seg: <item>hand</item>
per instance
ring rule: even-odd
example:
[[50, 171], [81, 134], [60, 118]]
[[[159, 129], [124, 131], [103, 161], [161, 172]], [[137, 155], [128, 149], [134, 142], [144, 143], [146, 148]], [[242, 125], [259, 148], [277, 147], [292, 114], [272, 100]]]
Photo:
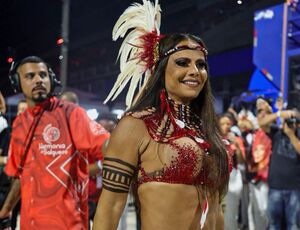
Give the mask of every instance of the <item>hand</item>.
[[0, 219], [0, 229], [3, 230], [12, 230], [11, 225], [11, 219], [9, 218], [3, 218], [5, 219]]
[[296, 111], [290, 110], [285, 110], [280, 112], [280, 117], [285, 118], [283, 119], [288, 119], [294, 117], [298, 116], [297, 115]]
[[12, 228], [10, 227], [6, 227], [8, 228], [4, 228], [3, 230], [12, 230]]
[[4, 219], [5, 218], [10, 217], [11, 213], [11, 212], [6, 209], [2, 208], [0, 211], [0, 219]]
[[227, 134], [228, 141], [229, 140], [231, 143], [236, 144], [236, 137], [234, 133], [230, 132]]
[[231, 107], [229, 107], [227, 111], [230, 113], [232, 113], [237, 120], [238, 116], [238, 115], [236, 111]]
[[296, 128], [295, 124], [293, 127], [289, 127], [286, 122], [284, 122], [283, 127], [283, 132], [288, 136], [295, 134]]

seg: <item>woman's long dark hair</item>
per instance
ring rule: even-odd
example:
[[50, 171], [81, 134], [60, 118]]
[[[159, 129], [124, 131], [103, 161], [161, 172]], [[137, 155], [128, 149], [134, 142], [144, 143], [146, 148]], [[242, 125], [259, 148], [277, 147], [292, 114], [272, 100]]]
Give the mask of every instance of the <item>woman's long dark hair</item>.
[[[192, 101], [191, 105], [192, 111], [201, 118], [203, 130], [206, 135], [208, 141], [212, 147], [210, 151], [215, 159], [216, 164], [219, 169], [218, 181], [220, 182], [219, 187], [219, 191], [224, 195], [229, 178], [227, 154], [221, 139], [221, 133], [213, 104], [214, 100], [209, 80], [209, 78], [204, 85], [203, 88], [197, 98]], [[159, 61], [156, 65], [152, 75], [149, 79], [144, 89], [140, 93], [137, 99], [129, 110], [130, 112], [140, 111], [148, 107], [155, 107], [159, 112], [160, 108], [160, 91], [165, 88], [165, 70], [168, 62], [169, 56], [166, 56]], [[189, 34], [172, 34], [166, 36], [159, 41], [159, 53], [161, 57], [169, 50], [173, 48], [182, 41], [187, 40], [192, 40], [205, 47], [204, 42], [199, 37]]]

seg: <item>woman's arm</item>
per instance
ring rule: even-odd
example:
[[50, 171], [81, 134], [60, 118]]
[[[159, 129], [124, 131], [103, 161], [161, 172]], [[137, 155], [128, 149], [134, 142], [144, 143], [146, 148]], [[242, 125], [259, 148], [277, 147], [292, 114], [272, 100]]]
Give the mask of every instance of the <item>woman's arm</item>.
[[99, 200], [93, 226], [93, 230], [110, 230], [117, 229], [120, 217], [122, 214], [127, 198], [131, 182], [135, 174], [138, 163], [138, 157], [144, 140], [147, 136], [147, 131], [142, 120], [140, 120], [130, 117], [124, 117], [119, 123], [113, 132], [109, 142], [107, 150], [104, 155], [103, 170], [103, 190]]

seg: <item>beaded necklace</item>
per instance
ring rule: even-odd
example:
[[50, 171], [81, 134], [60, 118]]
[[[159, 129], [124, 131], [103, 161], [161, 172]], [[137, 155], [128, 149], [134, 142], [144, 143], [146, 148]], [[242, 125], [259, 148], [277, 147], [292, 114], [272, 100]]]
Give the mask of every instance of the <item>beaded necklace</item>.
[[161, 111], [166, 110], [168, 117], [170, 121], [174, 127], [174, 132], [177, 132], [179, 136], [183, 137], [184, 136], [188, 136], [195, 140], [198, 145], [204, 150], [206, 154], [209, 154], [209, 150], [211, 146], [206, 140], [207, 139], [202, 129], [202, 121], [198, 115], [192, 112], [192, 108], [188, 105], [177, 103], [170, 98], [166, 98], [164, 89], [160, 95], [161, 103]]

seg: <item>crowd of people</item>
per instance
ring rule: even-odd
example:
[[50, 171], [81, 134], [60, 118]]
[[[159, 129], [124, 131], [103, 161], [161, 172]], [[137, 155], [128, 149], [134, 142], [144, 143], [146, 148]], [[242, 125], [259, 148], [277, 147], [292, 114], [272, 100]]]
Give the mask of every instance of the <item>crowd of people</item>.
[[300, 153], [299, 149], [300, 127], [299, 113], [295, 110], [289, 110], [284, 108], [282, 97], [278, 97], [275, 103], [271, 103], [268, 99], [260, 97], [256, 101], [255, 112], [244, 108], [240, 111], [236, 112], [231, 108], [219, 118], [224, 137], [231, 143], [231, 148], [234, 153], [234, 169], [230, 176], [229, 185], [229, 189], [224, 202], [225, 224], [225, 229], [242, 229], [299, 229], [300, 208], [299, 177], [299, 159]]
[[0, 207], [1, 228], [7, 230], [16, 228], [12, 217], [17, 215], [16, 205], [20, 200], [20, 229], [51, 229], [81, 230], [90, 229], [89, 223], [93, 221], [93, 230], [108, 230], [121, 228], [126, 218], [126, 205], [130, 193], [134, 198], [137, 216], [137, 229], [147, 230], [158, 229], [166, 230], [235, 229], [300, 229], [300, 120], [298, 111], [285, 108], [282, 97], [278, 97], [272, 108], [267, 98], [257, 97], [255, 111], [244, 108], [239, 111], [229, 107], [224, 114], [216, 115], [210, 83], [207, 59], [208, 51], [200, 37], [186, 33], [160, 34], [160, 7], [157, 1], [143, 0], [143, 4], [133, 4], [122, 14], [113, 30], [113, 40], [123, 37], [130, 30], [119, 51], [120, 63], [120, 73], [115, 84], [106, 100], [115, 99], [123, 90], [128, 89], [126, 100], [127, 110], [119, 121], [110, 114], [100, 114], [97, 121], [90, 119], [80, 104], [80, 99], [72, 92], [64, 92], [58, 97], [53, 92], [59, 81], [49, 64], [38, 56], [28, 56], [12, 66], [9, 72], [9, 78], [14, 91], [24, 94], [25, 101], [20, 101], [17, 115], [11, 126], [5, 118], [5, 98], [0, 93], [0, 135], [0, 164], [1, 168]]

